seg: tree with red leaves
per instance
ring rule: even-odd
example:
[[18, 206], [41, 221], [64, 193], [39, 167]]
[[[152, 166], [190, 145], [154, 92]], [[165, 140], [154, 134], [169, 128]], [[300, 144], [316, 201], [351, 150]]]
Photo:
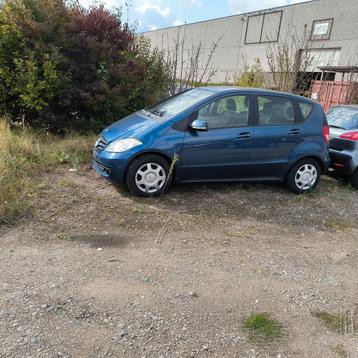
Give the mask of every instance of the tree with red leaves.
[[43, 127], [55, 132], [63, 132], [67, 130], [96, 131], [110, 123], [134, 111], [151, 104], [168, 93], [168, 70], [161, 52], [150, 50], [150, 44], [141, 37], [136, 36], [128, 24], [122, 22], [119, 12], [108, 10], [100, 5], [85, 9], [77, 3], [72, 4], [62, 0], [5, 0], [0, 8], [0, 115], [7, 115], [13, 120], [21, 119], [33, 127]]

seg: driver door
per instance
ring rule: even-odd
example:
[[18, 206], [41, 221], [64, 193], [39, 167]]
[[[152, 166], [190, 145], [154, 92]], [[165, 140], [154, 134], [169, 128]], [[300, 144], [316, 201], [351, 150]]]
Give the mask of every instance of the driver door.
[[182, 154], [182, 169], [183, 181], [233, 180], [247, 177], [246, 168], [250, 154], [252, 142], [253, 128], [251, 124], [253, 120], [254, 101], [252, 96], [240, 94], [223, 97], [210, 103], [198, 110], [196, 118], [207, 122], [207, 131], [194, 130], [189, 127], [185, 135]]

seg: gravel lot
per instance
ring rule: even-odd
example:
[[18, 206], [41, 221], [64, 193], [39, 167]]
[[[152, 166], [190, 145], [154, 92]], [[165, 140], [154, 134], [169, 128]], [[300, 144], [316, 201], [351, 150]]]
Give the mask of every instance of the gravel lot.
[[[353, 325], [342, 334], [333, 332], [311, 314], [312, 309], [333, 313], [349, 312], [354, 316], [358, 302], [358, 192], [326, 176], [317, 191], [303, 196], [295, 196], [279, 185], [188, 185], [175, 187], [159, 199], [141, 199], [133, 197], [103, 180], [86, 167], [79, 174], [62, 169], [43, 177], [34, 217], [21, 219], [15, 227], [0, 227], [0, 357], [278, 357], [358, 357], [358, 336]], [[250, 340], [242, 325], [246, 317], [255, 312], [267, 312], [284, 326], [284, 336], [275, 342], [257, 342]]]

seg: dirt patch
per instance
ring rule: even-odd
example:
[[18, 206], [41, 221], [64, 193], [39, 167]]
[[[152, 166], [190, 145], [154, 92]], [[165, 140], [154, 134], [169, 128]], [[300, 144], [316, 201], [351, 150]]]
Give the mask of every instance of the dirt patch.
[[[0, 271], [3, 277], [0, 287], [0, 357], [153, 357], [338, 357], [345, 353], [348, 358], [358, 356], [358, 337], [351, 328], [338, 333], [330, 329], [311, 312], [325, 312], [346, 317], [348, 312], [356, 312], [358, 287], [355, 283], [358, 272], [358, 192], [325, 176], [317, 192], [302, 196], [293, 195], [280, 185], [241, 185], [237, 184], [185, 185], [172, 188], [168, 194], [156, 199], [141, 199], [130, 196], [127, 192], [104, 181], [86, 167], [78, 174], [62, 169], [43, 178], [34, 218], [21, 220], [15, 228], [0, 227]], [[255, 341], [244, 328], [243, 321], [261, 312], [273, 317], [284, 331], [282, 339]]]
[[128, 238], [119, 236], [106, 234], [104, 235], [88, 235], [85, 234], [81, 235], [75, 235], [71, 237], [72, 240], [76, 242], [88, 244], [90, 247], [94, 247], [100, 249], [104, 247], [124, 247], [130, 244], [130, 240]]

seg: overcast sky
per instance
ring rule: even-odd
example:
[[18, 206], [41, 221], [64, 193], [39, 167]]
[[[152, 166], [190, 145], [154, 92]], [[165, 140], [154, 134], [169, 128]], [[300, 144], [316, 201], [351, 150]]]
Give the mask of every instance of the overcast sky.
[[[103, 0], [96, 3], [101, 2], [108, 7], [123, 7], [124, 20], [127, 20], [127, 13], [129, 13], [129, 23], [137, 22], [138, 26], [137, 31], [139, 32], [153, 30], [160, 28], [195, 22], [220, 17], [242, 13], [250, 11], [301, 2], [306, 0], [211, 0]], [[81, 5], [88, 6], [94, 1], [92, 0], [80, 0]], [[125, 3], [129, 4], [129, 11], [125, 10]]]

